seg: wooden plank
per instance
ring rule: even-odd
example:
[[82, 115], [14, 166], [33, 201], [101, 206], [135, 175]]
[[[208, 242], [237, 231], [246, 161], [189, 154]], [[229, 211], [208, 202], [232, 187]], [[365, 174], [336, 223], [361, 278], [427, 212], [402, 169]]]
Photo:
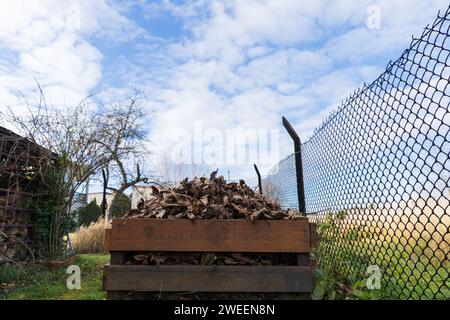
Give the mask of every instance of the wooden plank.
[[214, 266], [168, 265], [164, 266], [136, 265], [105, 265], [104, 289], [108, 291], [138, 291], [161, 292], [183, 292], [187, 291], [200, 292], [312, 292], [313, 286], [312, 269], [308, 267], [292, 266]]
[[105, 229], [104, 240], [104, 252], [107, 253], [110, 251], [110, 243], [111, 233], [111, 229]]
[[109, 265], [104, 265], [103, 267], [102, 284], [102, 290], [105, 291], [106, 289], [105, 287], [108, 277], [109, 279], [108, 275], [108, 271]]
[[119, 292], [113, 291], [107, 291], [106, 296], [107, 294], [107, 300], [121, 300], [122, 296], [123, 295]]
[[126, 300], [127, 296], [127, 292], [113, 291], [107, 291], [106, 294], [107, 298], [105, 299], [110, 300]]
[[187, 219], [168, 220], [158, 219], [113, 219], [110, 240], [110, 251], [186, 251], [209, 252], [289, 252], [298, 253], [311, 251], [309, 222], [305, 220], [260, 220], [253, 223], [246, 220], [199, 220], [191, 221]]

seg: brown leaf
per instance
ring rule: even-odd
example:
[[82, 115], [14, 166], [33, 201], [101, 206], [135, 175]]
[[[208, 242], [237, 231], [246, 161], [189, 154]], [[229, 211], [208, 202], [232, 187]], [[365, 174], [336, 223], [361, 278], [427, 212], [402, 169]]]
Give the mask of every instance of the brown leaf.
[[188, 210], [187, 213], [188, 218], [192, 220], [196, 219], [196, 217], [194, 213], [192, 211]]
[[163, 218], [166, 213], [166, 210], [162, 209], [159, 213], [156, 214], [156, 217], [159, 218]]
[[205, 206], [209, 205], [208, 204], [208, 195], [204, 195], [200, 198], [200, 202]]

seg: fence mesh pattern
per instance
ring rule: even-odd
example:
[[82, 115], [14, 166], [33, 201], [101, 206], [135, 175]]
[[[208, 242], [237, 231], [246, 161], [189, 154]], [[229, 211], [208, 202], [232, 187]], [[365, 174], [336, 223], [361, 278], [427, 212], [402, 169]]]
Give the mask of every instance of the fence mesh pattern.
[[[319, 267], [356, 279], [364, 277], [368, 265], [376, 265], [381, 269], [382, 287], [392, 298], [411, 299], [450, 299], [450, 83], [450, 6], [444, 15], [439, 15], [433, 24], [425, 29], [420, 38], [414, 39], [398, 60], [389, 64], [385, 72], [371, 84], [358, 90], [337, 109], [302, 147], [306, 210], [311, 220], [318, 224], [321, 243], [316, 254]], [[296, 203], [295, 165], [292, 155], [270, 172], [265, 182], [265, 188], [278, 198], [285, 207]]]
[[293, 154], [292, 154], [281, 161], [273, 168], [270, 171], [263, 181], [263, 194], [267, 194], [274, 195], [280, 203], [283, 209], [298, 208], [297, 184], [295, 166], [295, 159]]

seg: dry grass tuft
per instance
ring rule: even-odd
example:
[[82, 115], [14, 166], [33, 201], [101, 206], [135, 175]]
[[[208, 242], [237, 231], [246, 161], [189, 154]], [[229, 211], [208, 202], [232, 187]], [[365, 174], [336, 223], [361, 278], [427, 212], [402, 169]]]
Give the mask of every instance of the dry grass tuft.
[[97, 221], [92, 223], [88, 226], [84, 227], [85, 226], [80, 227], [75, 233], [70, 234], [74, 251], [78, 254], [93, 253], [103, 253], [104, 237], [106, 225], [104, 220], [105, 219], [101, 218]]

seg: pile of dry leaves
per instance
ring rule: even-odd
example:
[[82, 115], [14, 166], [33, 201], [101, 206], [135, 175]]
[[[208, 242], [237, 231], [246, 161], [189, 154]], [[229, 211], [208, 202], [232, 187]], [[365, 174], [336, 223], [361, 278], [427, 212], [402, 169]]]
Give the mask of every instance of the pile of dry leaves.
[[181, 182], [179, 187], [175, 188], [167, 188], [152, 186], [152, 196], [150, 200], [140, 202], [137, 210], [130, 210], [124, 218], [154, 218], [177, 219], [181, 218], [198, 219], [248, 219], [252, 221], [259, 219], [295, 219], [302, 216], [295, 210], [282, 210], [277, 201], [272, 198], [264, 196], [254, 191], [245, 184], [244, 180], [240, 180], [239, 183], [233, 182], [227, 183], [222, 176], [216, 177], [217, 170], [211, 174], [210, 179], [203, 177], [194, 179], [189, 181], [187, 178]]
[[129, 257], [128, 264], [155, 265], [224, 265], [294, 265], [297, 261], [297, 254], [287, 253], [217, 253], [185, 252], [152, 252], [150, 253], [141, 253], [135, 254]]

